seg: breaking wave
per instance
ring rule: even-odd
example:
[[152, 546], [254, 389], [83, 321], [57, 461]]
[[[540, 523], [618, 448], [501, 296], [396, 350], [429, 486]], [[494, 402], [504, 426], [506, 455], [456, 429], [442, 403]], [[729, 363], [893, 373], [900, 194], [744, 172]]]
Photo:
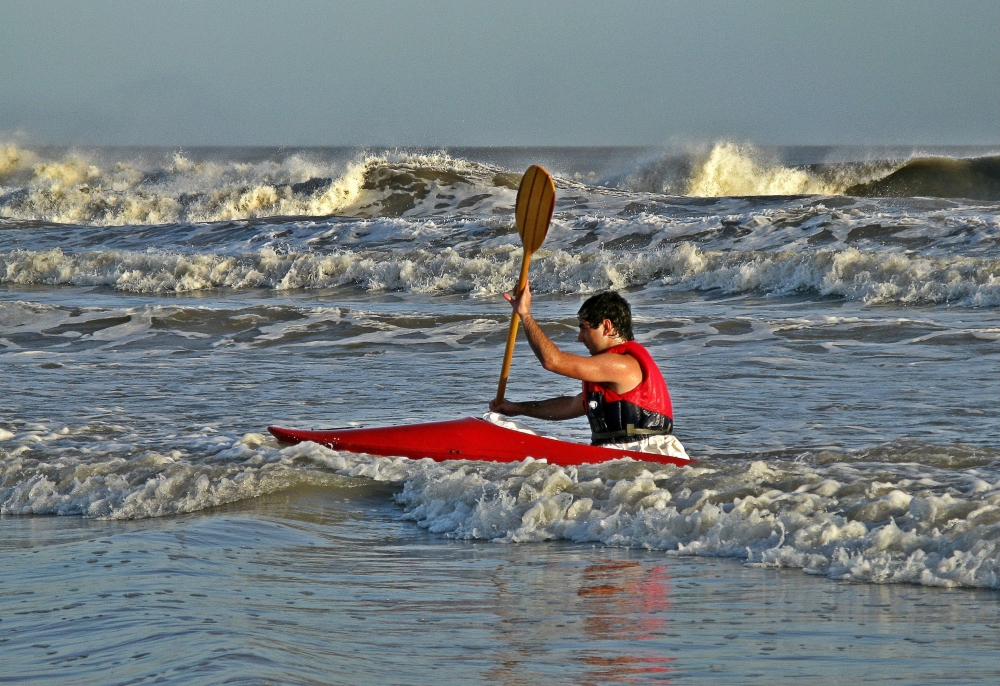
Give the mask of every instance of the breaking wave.
[[281, 215], [328, 215], [348, 206], [360, 196], [366, 161], [352, 163], [335, 178], [315, 177], [330, 170], [298, 155], [279, 162], [239, 163], [195, 162], [177, 152], [164, 167], [145, 167], [138, 163], [119, 162], [109, 169], [102, 170], [79, 153], [71, 153], [59, 160], [40, 160], [34, 155], [9, 147], [0, 152], [0, 181], [24, 184], [14, 188], [0, 188], [0, 211], [9, 218], [89, 225], [157, 224], [187, 221], [219, 221]]
[[[130, 519], [165, 516], [197, 511], [302, 485], [343, 485], [344, 478], [321, 472], [295, 469], [296, 455], [272, 451], [265, 457], [255, 450], [265, 438], [252, 433], [236, 441], [217, 436], [194, 436], [187, 448], [203, 451], [209, 458], [193, 460], [182, 450], [163, 451], [142, 450], [127, 458], [117, 455], [114, 444], [105, 455], [75, 452], [42, 459], [31, 449], [41, 444], [71, 440], [96, 428], [85, 427], [72, 433], [68, 427], [51, 434], [36, 425], [18, 436], [0, 428], [0, 514], [26, 515], [31, 514], [72, 515], [103, 519]], [[124, 427], [104, 426], [99, 431], [114, 435], [124, 431]], [[3, 442], [19, 444], [8, 448]]]
[[409, 153], [359, 154], [343, 163], [311, 158], [306, 154], [293, 154], [280, 159], [250, 162], [194, 160], [179, 151], [162, 165], [138, 160], [116, 162], [102, 168], [82, 152], [71, 152], [56, 160], [47, 160], [15, 146], [0, 147], [0, 204], [1, 215], [13, 219], [102, 226], [188, 222], [212, 222], [282, 216], [311, 216], [394, 217], [412, 211], [427, 214], [443, 214], [443, 210], [462, 211], [496, 195], [512, 207], [519, 176], [502, 169], [451, 158], [444, 154], [413, 154]]
[[[502, 166], [453, 158], [445, 153], [384, 152], [376, 154], [359, 151], [339, 162], [307, 151], [251, 161], [199, 159], [178, 151], [159, 159], [102, 158], [100, 152], [68, 151], [52, 158], [14, 145], [0, 146], [0, 215], [9, 219], [97, 226], [141, 225], [242, 220], [269, 217], [344, 216], [361, 218], [469, 214], [510, 215], [520, 175]], [[602, 180], [568, 173], [559, 178], [560, 194], [575, 193], [578, 202], [599, 201], [602, 195], [620, 190], [701, 198], [710, 197], [822, 195], [963, 197], [983, 200], [1000, 199], [1000, 157], [970, 159], [922, 158], [827, 164], [789, 165], [753, 146], [720, 141], [705, 152], [669, 155], [650, 162], [638, 163], [634, 171]]]

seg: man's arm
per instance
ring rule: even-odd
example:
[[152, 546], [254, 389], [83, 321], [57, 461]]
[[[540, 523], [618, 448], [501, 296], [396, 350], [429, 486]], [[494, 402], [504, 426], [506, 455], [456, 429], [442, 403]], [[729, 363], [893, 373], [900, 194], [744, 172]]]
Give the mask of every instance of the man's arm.
[[515, 312], [520, 316], [527, 339], [532, 350], [546, 370], [572, 378], [607, 385], [617, 392], [628, 392], [642, 381], [641, 371], [635, 359], [627, 355], [605, 355], [583, 356], [561, 351], [544, 332], [532, 316], [530, 310], [531, 295], [530, 285], [526, 285], [520, 297], [516, 299], [504, 293], [505, 297], [510, 302]]
[[[526, 336], [530, 346], [545, 370], [571, 378], [614, 386], [623, 383], [627, 384], [634, 372], [638, 370], [638, 366], [629, 355], [606, 355], [582, 356], [562, 351], [549, 338], [530, 314], [522, 318]], [[640, 370], [639, 377], [632, 387], [642, 380]]]
[[509, 416], [523, 415], [544, 420], [564, 420], [587, 415], [583, 392], [575, 396], [562, 396], [541, 401], [517, 402], [506, 400], [498, 403], [494, 400], [490, 402], [490, 410]]

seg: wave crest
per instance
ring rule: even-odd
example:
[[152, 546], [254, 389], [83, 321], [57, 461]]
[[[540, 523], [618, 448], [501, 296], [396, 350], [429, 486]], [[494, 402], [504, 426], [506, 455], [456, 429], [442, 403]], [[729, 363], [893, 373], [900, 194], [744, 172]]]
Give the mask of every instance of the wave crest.
[[845, 194], [873, 197], [946, 197], [979, 200], [1000, 200], [1000, 157], [987, 157], [967, 159], [937, 158], [918, 158], [909, 161], [888, 175], [873, 180], [857, 183], [843, 190]]

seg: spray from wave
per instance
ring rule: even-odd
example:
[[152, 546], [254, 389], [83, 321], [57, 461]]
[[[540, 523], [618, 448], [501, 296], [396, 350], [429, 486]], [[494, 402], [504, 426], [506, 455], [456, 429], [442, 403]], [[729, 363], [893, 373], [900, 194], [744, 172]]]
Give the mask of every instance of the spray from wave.
[[769, 162], [754, 148], [727, 143], [722, 143], [714, 146], [706, 159], [696, 168], [688, 183], [686, 195], [697, 197], [821, 194], [835, 194], [839, 190], [835, 182], [821, 178], [806, 170], [787, 167], [775, 162]]
[[9, 178], [22, 173], [26, 170], [31, 168], [37, 161], [37, 157], [32, 152], [21, 149], [13, 145], [0, 145], [0, 183]]

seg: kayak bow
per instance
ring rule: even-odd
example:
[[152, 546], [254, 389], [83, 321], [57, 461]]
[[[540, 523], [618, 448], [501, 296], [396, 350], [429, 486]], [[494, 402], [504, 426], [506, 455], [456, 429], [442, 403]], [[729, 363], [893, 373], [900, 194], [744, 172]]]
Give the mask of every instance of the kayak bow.
[[475, 460], [517, 463], [529, 457], [562, 466], [604, 462], [628, 457], [635, 460], [680, 465], [691, 464], [690, 459], [580, 444], [539, 436], [505, 428], [477, 418], [465, 418], [459, 420], [389, 427], [322, 430], [301, 430], [270, 426], [268, 431], [280, 441], [293, 444], [311, 441], [335, 450], [384, 456], [400, 456], [414, 459], [429, 458], [437, 461], [452, 460]]

